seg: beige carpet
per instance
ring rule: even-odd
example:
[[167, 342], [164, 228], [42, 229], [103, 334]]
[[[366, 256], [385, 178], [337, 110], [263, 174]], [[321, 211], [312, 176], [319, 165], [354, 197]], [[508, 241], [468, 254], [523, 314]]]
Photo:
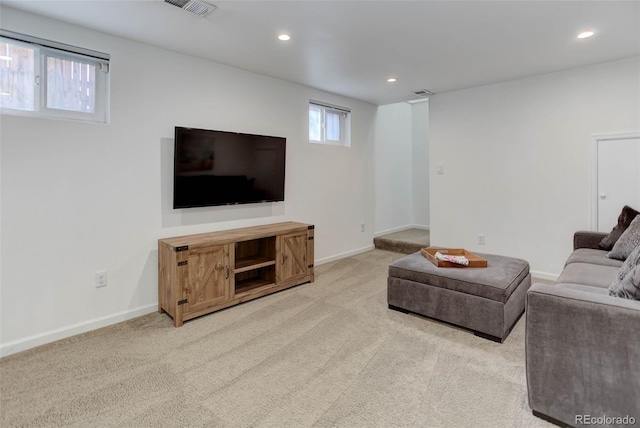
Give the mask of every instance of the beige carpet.
[[419, 317], [386, 309], [386, 273], [389, 262], [403, 255], [377, 250], [317, 267], [315, 284], [307, 284], [188, 322], [176, 329], [167, 315], [154, 314], [1, 359], [0, 364], [1, 427], [71, 426], [76, 427], [280, 427], [334, 426], [345, 427], [533, 427], [550, 425], [532, 415], [527, 403], [524, 361], [524, 317], [502, 345], [482, 339], [466, 331]]

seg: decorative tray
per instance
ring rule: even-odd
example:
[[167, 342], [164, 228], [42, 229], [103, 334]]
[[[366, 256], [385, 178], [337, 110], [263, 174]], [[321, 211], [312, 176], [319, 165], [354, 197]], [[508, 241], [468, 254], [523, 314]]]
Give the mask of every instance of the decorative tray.
[[[487, 268], [487, 260], [482, 258], [475, 254], [464, 249], [433, 248], [424, 248], [420, 251], [423, 256], [437, 267], [454, 268]], [[464, 256], [468, 259], [469, 263], [467, 266], [437, 259], [435, 256], [436, 252], [449, 255], [458, 256]]]

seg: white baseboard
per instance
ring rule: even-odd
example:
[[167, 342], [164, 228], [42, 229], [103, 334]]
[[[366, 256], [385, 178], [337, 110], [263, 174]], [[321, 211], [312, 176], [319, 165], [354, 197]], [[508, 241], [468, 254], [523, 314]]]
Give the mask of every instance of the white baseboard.
[[324, 264], [338, 260], [351, 256], [363, 253], [369, 251], [376, 249], [372, 243], [371, 245], [354, 250], [338, 254], [333, 256], [327, 257], [320, 259], [316, 259], [314, 262], [314, 266], [318, 266]]
[[0, 358], [30, 349], [83, 333], [101, 328], [141, 316], [154, 312], [158, 310], [158, 303], [144, 306], [84, 322], [28, 337], [0, 345]]
[[551, 281], [557, 281], [557, 280], [559, 276], [558, 274], [545, 273], [547, 272], [533, 271], [534, 270], [530, 271], [530, 273], [533, 278], [538, 278]]
[[411, 228], [411, 225], [407, 225], [399, 227], [398, 227], [385, 230], [376, 232], [375, 231], [373, 237], [378, 237], [384, 235], [402, 231], [406, 230]]
[[430, 226], [428, 225], [422, 225], [414, 224], [410, 226], [410, 228], [426, 230], [430, 230]]
[[374, 237], [378, 237], [384, 235], [402, 231], [410, 229], [417, 229], [430, 230], [430, 227], [427, 225], [423, 225], [409, 224], [411, 225], [407, 225], [394, 228], [381, 231], [377, 232], [374, 233]]

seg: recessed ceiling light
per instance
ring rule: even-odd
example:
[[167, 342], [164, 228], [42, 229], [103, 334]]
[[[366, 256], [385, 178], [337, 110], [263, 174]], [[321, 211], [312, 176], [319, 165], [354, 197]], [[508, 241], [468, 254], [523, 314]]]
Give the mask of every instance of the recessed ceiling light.
[[578, 34], [577, 38], [581, 39], [588, 38], [594, 35], [594, 32], [592, 31], [586, 31], [579, 34]]
[[287, 34], [280, 34], [278, 37], [279, 40], [282, 41], [288, 41], [292, 38]]
[[388, 77], [387, 82], [392, 83], [394, 83], [398, 80], [395, 78], [389, 78]]

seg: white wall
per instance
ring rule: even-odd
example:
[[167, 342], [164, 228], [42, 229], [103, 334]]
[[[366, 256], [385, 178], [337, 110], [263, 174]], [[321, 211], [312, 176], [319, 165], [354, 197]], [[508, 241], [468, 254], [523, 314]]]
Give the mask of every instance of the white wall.
[[[534, 272], [558, 275], [572, 249], [572, 236], [575, 231], [590, 228], [589, 186], [590, 180], [589, 146], [591, 134], [640, 130], [640, 59], [635, 58], [470, 89], [436, 95], [430, 99], [429, 143], [430, 147], [431, 241], [433, 245], [463, 247], [473, 250], [521, 257], [529, 261]], [[486, 234], [486, 246], [476, 245], [479, 233]], [[444, 164], [444, 175], [434, 175], [437, 164]]]
[[375, 178], [375, 236], [412, 227], [429, 227], [428, 120], [429, 111], [427, 102], [412, 104], [402, 102], [378, 107], [375, 126], [374, 174]]
[[412, 120], [411, 105], [407, 103], [397, 103], [378, 107], [375, 125], [375, 140], [374, 162], [375, 180], [374, 184], [375, 194], [375, 233], [379, 234], [404, 228], [412, 224], [413, 207], [412, 202], [412, 188], [413, 184], [412, 167]]
[[413, 225], [428, 228], [430, 224], [429, 185], [429, 154], [428, 139], [429, 117], [429, 105], [428, 101], [412, 104], [412, 191], [412, 219]]
[[[157, 306], [157, 238], [291, 220], [316, 224], [316, 264], [371, 247], [372, 231], [360, 232], [360, 223], [373, 224], [374, 201], [372, 163], [376, 106], [84, 29], [3, 7], [1, 11], [1, 28], [100, 51], [111, 53], [111, 124], [104, 125], [1, 115], [0, 142], [1, 166], [1, 351], [3, 355], [155, 310]], [[287, 137], [286, 184], [285, 202], [177, 210], [171, 208], [173, 133], [176, 125]], [[352, 143], [350, 148], [308, 144], [307, 104], [310, 97], [352, 109]], [[104, 269], [108, 271], [108, 287], [99, 289], [94, 288], [94, 272]]]

